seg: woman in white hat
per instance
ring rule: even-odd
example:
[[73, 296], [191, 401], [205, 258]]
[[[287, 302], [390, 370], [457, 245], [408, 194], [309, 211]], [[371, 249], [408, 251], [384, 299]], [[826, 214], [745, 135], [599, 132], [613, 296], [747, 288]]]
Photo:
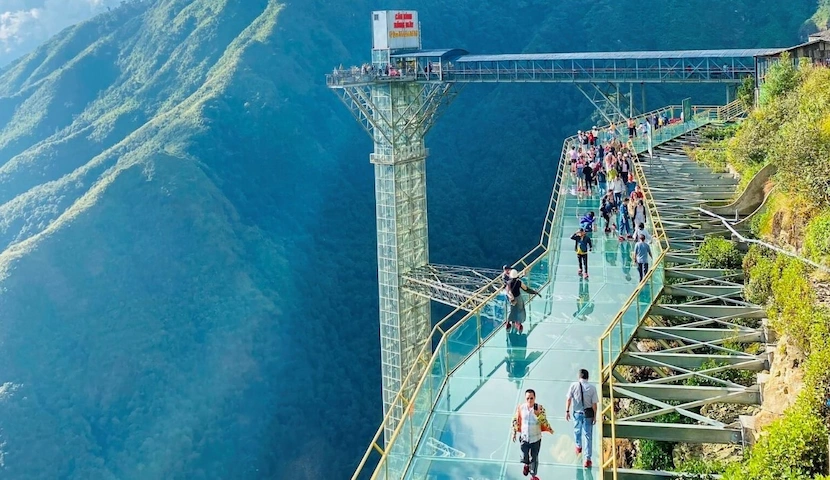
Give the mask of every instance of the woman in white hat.
[[510, 304], [506, 327], [508, 331], [514, 326], [517, 328], [518, 332], [522, 332], [523, 328], [523, 323], [526, 316], [524, 302], [521, 292], [523, 290], [532, 295], [538, 292], [527, 286], [521, 281], [519, 273], [516, 269], [511, 269], [509, 273], [506, 288], [508, 299]]

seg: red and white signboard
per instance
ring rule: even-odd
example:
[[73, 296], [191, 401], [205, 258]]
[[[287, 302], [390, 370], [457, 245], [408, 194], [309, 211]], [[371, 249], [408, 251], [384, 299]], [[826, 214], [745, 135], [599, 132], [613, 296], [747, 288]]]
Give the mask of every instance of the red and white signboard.
[[373, 49], [419, 49], [421, 45], [420, 34], [420, 26], [417, 11], [386, 10], [388, 11], [372, 11], [373, 27]]

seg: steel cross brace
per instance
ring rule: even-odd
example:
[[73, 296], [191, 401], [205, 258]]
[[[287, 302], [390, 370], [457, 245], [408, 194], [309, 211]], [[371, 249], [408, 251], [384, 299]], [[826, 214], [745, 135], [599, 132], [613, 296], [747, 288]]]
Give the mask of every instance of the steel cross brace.
[[[340, 99], [373, 140], [378, 132], [389, 145], [406, 145], [423, 136], [432, 128], [441, 112], [458, 94], [464, 84], [431, 82], [418, 84], [420, 89], [417, 95], [424, 100], [409, 103], [403, 112], [397, 115], [393, 123], [378, 107], [372, 99], [372, 89], [381, 87], [374, 84], [349, 85], [334, 89]], [[387, 88], [396, 88], [397, 84]]]
[[402, 276], [404, 289], [447, 305], [469, 311], [486, 302], [489, 297], [504, 286], [500, 276], [502, 270], [486, 269], [460, 266], [429, 264], [406, 273]]
[[[615, 85], [609, 83], [608, 86], [614, 89], [612, 93], [606, 93], [598, 84], [594, 83], [589, 84], [591, 88], [584, 86], [580, 83], [575, 83], [580, 92], [588, 99], [602, 117], [610, 124], [616, 125], [619, 130], [627, 117], [621, 110], [619, 106], [619, 92]], [[591, 90], [590, 94], [586, 89]]]

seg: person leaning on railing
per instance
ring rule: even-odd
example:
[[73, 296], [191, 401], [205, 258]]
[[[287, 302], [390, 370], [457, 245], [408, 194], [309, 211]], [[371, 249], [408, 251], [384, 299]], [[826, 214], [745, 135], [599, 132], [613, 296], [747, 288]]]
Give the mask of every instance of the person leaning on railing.
[[512, 326], [515, 326], [518, 332], [523, 332], [523, 323], [526, 316], [524, 299], [521, 294], [522, 290], [532, 295], [537, 294], [538, 292], [524, 284], [521, 280], [519, 272], [515, 269], [511, 269], [508, 274], [508, 278], [506, 288], [506, 292], [509, 302], [509, 311], [506, 323], [506, 330], [510, 330]]

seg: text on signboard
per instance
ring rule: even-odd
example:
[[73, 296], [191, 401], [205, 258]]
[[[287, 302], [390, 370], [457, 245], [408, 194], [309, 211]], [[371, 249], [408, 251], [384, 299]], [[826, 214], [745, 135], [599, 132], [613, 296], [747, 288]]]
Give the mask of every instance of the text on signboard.
[[416, 37], [418, 37], [419, 32], [416, 30], [412, 30], [410, 31], [390, 31], [389, 33], [389, 37], [392, 38]]
[[395, 14], [394, 19], [393, 28], [397, 29], [401, 29], [414, 28], [413, 13], [406, 13], [400, 12]]

